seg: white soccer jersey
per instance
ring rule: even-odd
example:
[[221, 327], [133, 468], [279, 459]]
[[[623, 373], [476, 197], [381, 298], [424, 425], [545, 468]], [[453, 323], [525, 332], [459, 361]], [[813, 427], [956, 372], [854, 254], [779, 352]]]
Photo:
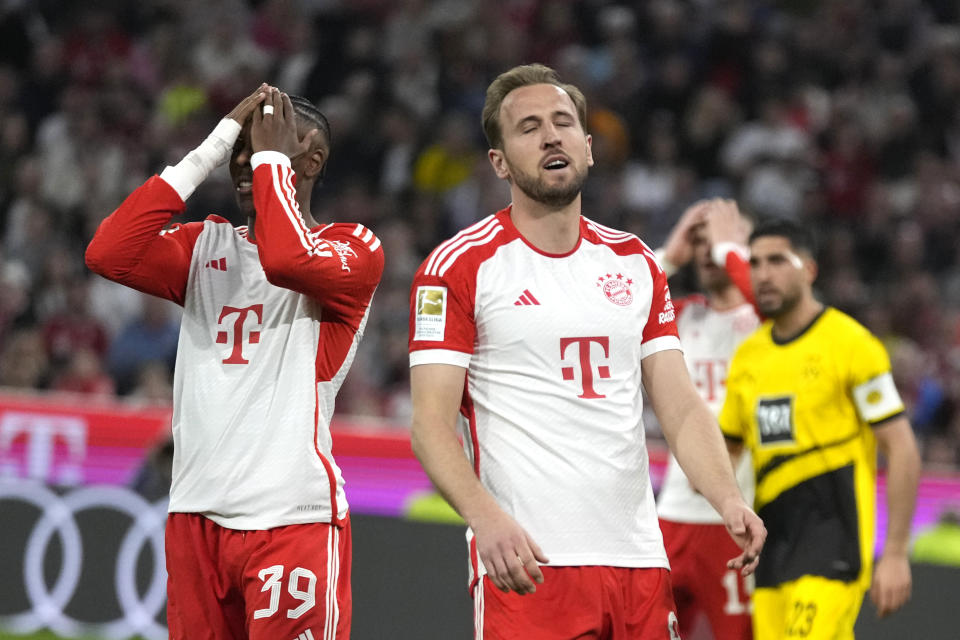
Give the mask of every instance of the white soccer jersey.
[[[668, 567], [655, 510], [642, 422], [641, 365], [643, 358], [664, 349], [680, 349], [666, 278], [650, 251], [636, 236], [606, 228], [581, 217], [579, 245], [567, 255], [549, 255], [527, 243], [512, 224], [509, 208], [474, 225], [436, 248], [415, 276], [411, 299], [411, 366], [434, 363], [452, 364], [467, 369], [460, 424], [465, 450], [485, 488], [530, 534], [554, 565], [600, 565], [631, 567]], [[474, 577], [484, 571], [471, 543]]]
[[[752, 304], [743, 304], [725, 311], [717, 311], [711, 308], [703, 296], [692, 296], [678, 302], [677, 326], [688, 369], [695, 387], [715, 415], [719, 413], [725, 396], [727, 367], [736, 347], [759, 326], [759, 320]], [[667, 471], [658, 498], [657, 506], [660, 517], [671, 521], [693, 523], [722, 523], [722, 518], [704, 497], [692, 487], [672, 454], [668, 458]], [[748, 504], [753, 504], [753, 474], [749, 454], [744, 454], [738, 463], [736, 471], [738, 483]]]
[[169, 511], [199, 513], [228, 528], [249, 530], [312, 522], [337, 522], [347, 514], [342, 475], [332, 456], [329, 427], [335, 396], [353, 359], [383, 266], [382, 248], [373, 233], [357, 224], [333, 224], [307, 230], [297, 210], [289, 162], [283, 155], [254, 154], [254, 199], [257, 212], [256, 243], [247, 238], [246, 227], [236, 228], [217, 216], [160, 232], [167, 221], [185, 205], [164, 179], [155, 176], [131, 195], [102, 225], [88, 252], [88, 264], [102, 275], [182, 304], [184, 309], [174, 380], [174, 460]]

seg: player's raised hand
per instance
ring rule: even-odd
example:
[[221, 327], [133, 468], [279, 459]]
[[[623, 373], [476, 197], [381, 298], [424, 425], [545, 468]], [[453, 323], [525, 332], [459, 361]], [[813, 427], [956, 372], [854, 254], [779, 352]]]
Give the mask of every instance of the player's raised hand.
[[543, 584], [544, 578], [537, 562], [547, 563], [549, 561], [542, 551], [525, 530], [508, 514], [497, 508], [471, 522], [477, 545], [477, 551], [487, 570], [487, 574], [496, 587], [505, 592], [514, 591], [520, 595], [536, 592], [536, 584]]
[[256, 107], [266, 98], [269, 87], [266, 83], [262, 83], [255, 91], [236, 105], [226, 117], [232, 119], [243, 126], [247, 119], [253, 112]]
[[686, 209], [675, 226], [671, 229], [663, 248], [663, 257], [674, 267], [679, 268], [688, 263], [693, 258], [692, 229], [698, 225], [704, 222], [706, 211], [710, 201], [699, 201]]
[[884, 553], [878, 560], [875, 567], [870, 592], [870, 597], [876, 608], [878, 617], [882, 618], [896, 611], [905, 604], [911, 595], [912, 581], [910, 565], [907, 556], [903, 554], [892, 554]]
[[706, 231], [708, 242], [712, 245], [723, 243], [734, 243], [742, 246], [746, 246], [751, 226], [741, 214], [735, 201], [728, 199], [714, 198], [707, 202], [704, 213], [704, 220], [706, 224]]
[[727, 562], [727, 567], [731, 569], [739, 569], [742, 575], [746, 576], [754, 572], [759, 561], [760, 554], [767, 536], [767, 532], [762, 521], [743, 501], [739, 501], [724, 509], [723, 515], [724, 523], [730, 535], [743, 551], [743, 553]]
[[307, 133], [302, 140], [298, 137], [296, 115], [288, 95], [270, 86], [266, 92], [262, 108], [253, 110], [253, 123], [251, 129], [251, 144], [254, 152], [269, 150], [279, 151], [291, 158], [304, 154], [310, 150], [318, 130], [314, 129]]

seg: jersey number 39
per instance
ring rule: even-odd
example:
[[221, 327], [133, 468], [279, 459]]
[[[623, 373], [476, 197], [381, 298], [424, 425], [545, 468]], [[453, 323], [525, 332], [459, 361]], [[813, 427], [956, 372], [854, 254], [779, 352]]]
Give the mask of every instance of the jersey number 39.
[[[296, 567], [290, 571], [287, 587], [288, 592], [295, 599], [302, 603], [295, 608], [287, 610], [286, 616], [291, 619], [298, 618], [312, 608], [315, 604], [315, 593], [317, 578], [315, 573], [308, 569], [300, 567]], [[258, 577], [265, 583], [260, 591], [265, 592], [269, 591], [269, 606], [265, 608], [254, 611], [254, 619], [270, 617], [278, 612], [284, 571], [284, 565], [276, 565], [260, 570]], [[305, 585], [301, 585], [305, 579]]]

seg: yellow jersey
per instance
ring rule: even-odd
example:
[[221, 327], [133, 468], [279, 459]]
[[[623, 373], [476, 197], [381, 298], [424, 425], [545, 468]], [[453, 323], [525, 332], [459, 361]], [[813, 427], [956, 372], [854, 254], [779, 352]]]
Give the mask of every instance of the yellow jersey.
[[905, 410], [892, 378], [889, 358], [882, 344], [868, 330], [841, 311], [827, 307], [796, 337], [781, 342], [773, 337], [771, 320], [766, 322], [740, 345], [729, 366], [726, 399], [719, 418], [725, 437], [741, 442], [751, 452], [756, 480], [755, 508], [769, 531], [756, 574], [758, 587], [773, 586], [810, 574], [848, 582], [859, 581], [868, 588], [871, 575], [875, 529], [876, 440], [871, 428], [899, 415]]

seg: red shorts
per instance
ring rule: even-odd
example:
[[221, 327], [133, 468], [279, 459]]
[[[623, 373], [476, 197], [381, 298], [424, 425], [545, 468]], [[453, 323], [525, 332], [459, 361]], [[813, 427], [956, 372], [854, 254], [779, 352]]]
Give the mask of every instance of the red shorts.
[[340, 527], [325, 523], [290, 525], [267, 530], [244, 531], [227, 529], [198, 514], [170, 513], [166, 525], [166, 560], [168, 575], [168, 624], [170, 639], [211, 640], [329, 640], [349, 637], [352, 609], [350, 578], [351, 562], [351, 540], [349, 516]]
[[545, 580], [533, 594], [502, 593], [486, 576], [474, 587], [475, 635], [476, 640], [568, 640], [572, 638], [593, 638], [605, 640], [680, 640], [668, 570], [660, 568], [626, 568], [599, 566], [550, 567], [541, 565]]
[[739, 572], [726, 567], [726, 561], [739, 555], [741, 551], [722, 524], [694, 524], [673, 522], [661, 519], [660, 524], [668, 557], [671, 562], [673, 591], [684, 633], [691, 629], [698, 615], [704, 614], [707, 618], [716, 640], [749, 640], [753, 637], [750, 616], [751, 605], [750, 600], [754, 585], [754, 576], [743, 577]]

